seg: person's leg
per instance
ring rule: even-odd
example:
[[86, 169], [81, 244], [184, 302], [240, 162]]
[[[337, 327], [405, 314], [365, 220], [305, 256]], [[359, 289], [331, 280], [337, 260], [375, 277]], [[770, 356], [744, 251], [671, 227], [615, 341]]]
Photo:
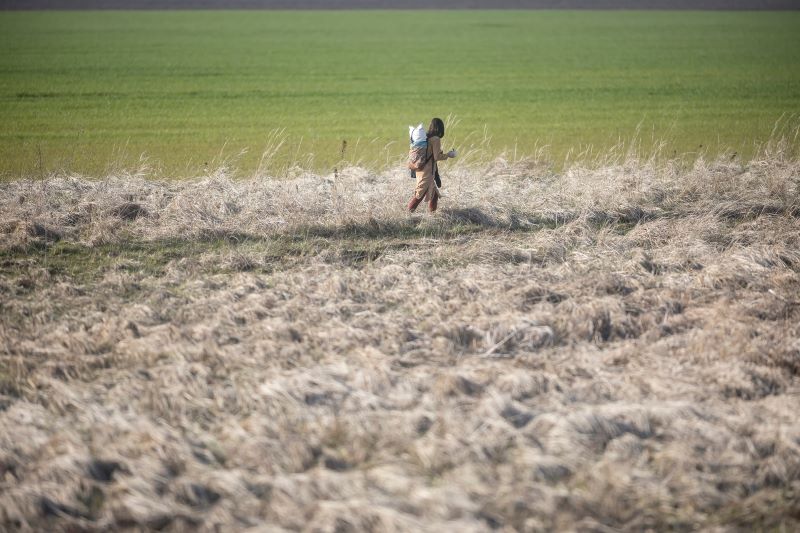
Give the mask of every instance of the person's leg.
[[428, 193], [429, 186], [428, 183], [429, 179], [422, 173], [417, 173], [417, 182], [415, 192], [408, 204], [408, 210], [412, 213], [425, 198]]
[[422, 198], [417, 198], [416, 194], [413, 194], [409, 202], [407, 207], [410, 212], [414, 212], [419, 204], [421, 203], [424, 198], [424, 194]]
[[429, 199], [428, 210], [432, 213], [436, 211], [438, 206], [438, 202], [439, 196], [438, 190], [434, 187]]

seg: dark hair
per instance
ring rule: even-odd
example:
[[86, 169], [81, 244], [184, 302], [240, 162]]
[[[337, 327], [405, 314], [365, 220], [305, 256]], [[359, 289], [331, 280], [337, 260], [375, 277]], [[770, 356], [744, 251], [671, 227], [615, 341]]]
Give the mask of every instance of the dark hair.
[[445, 133], [445, 129], [444, 122], [439, 118], [433, 118], [427, 131], [427, 137], [431, 137], [435, 136], [443, 138]]

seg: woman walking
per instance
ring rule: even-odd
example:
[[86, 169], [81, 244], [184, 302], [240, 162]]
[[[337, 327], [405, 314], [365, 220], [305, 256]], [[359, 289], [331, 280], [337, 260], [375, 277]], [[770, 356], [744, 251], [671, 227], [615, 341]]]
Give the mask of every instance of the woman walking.
[[439, 118], [433, 118], [427, 131], [428, 159], [422, 169], [416, 172], [416, 189], [408, 204], [408, 210], [413, 213], [418, 206], [427, 196], [429, 213], [437, 210], [439, 195], [435, 181], [437, 170], [437, 162], [451, 158], [456, 158], [456, 150], [451, 150], [447, 153], [443, 153], [441, 147], [441, 140], [444, 136], [445, 130], [443, 121]]

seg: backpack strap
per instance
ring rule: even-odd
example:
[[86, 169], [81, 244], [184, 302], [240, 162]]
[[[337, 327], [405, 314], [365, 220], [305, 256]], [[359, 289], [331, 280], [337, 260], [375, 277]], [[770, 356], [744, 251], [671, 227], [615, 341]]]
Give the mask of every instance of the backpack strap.
[[433, 147], [431, 142], [428, 142], [428, 146], [427, 149], [430, 150], [430, 155], [426, 158], [425, 163], [422, 168], [427, 165], [429, 161], [433, 160], [433, 168], [432, 168], [434, 176], [435, 176], [436, 168], [436, 161], [434, 155]]
[[432, 169], [432, 173], [435, 179], [436, 174], [437, 170], [437, 162], [435, 158], [435, 156], [432, 145], [431, 143], [428, 144], [431, 144], [431, 149]]

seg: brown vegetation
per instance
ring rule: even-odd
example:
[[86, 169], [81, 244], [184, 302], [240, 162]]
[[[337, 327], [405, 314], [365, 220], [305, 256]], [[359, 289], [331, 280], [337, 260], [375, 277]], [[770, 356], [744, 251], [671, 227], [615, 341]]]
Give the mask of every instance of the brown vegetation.
[[461, 162], [446, 174], [441, 213], [411, 217], [402, 210], [413, 184], [401, 173], [375, 173], [355, 168], [327, 177], [301, 174], [285, 179], [230, 180], [224, 172], [189, 182], [152, 182], [137, 174], [92, 181], [68, 176], [2, 184], [0, 194], [0, 529], [90, 530], [113, 528], [349, 531], [735, 529], [800, 528], [800, 427], [797, 423], [800, 351], [800, 163], [785, 145], [774, 145], [746, 165], [727, 157], [694, 162], [623, 159], [572, 166], [558, 174], [540, 161], [497, 161], [486, 167]]

